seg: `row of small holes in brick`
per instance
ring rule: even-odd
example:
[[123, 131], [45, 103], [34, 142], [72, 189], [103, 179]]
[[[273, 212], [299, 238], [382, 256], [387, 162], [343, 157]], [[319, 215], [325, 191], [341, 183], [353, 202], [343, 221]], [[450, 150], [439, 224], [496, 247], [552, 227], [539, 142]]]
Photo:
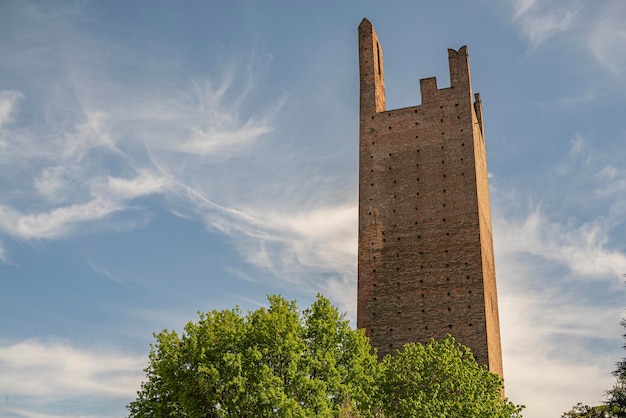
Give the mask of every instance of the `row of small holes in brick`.
[[[423, 237], [421, 235], [417, 235], [417, 238], [420, 239]], [[446, 232], [446, 236], [450, 236], [450, 233], [448, 232]], [[401, 239], [401, 237], [397, 237], [397, 241], [400, 241]], [[383, 242], [386, 242], [386, 238], [383, 238]], [[374, 244], [374, 242], [370, 242], [372, 243], [369, 245], [373, 246]], [[417, 220], [416, 222], [415, 220], [415, 224], [418, 224]]]
[[[392, 157], [393, 155], [393, 153], [389, 153], [389, 157]], [[420, 149], [417, 149], [416, 152], [419, 153], [420, 153]], [[460, 161], [464, 161], [463, 157], [462, 159], [461, 157]], [[464, 146], [464, 143], [461, 143], [461, 146]], [[371, 155], [370, 158], [373, 158], [373, 155]], [[443, 149], [444, 149], [444, 146], [440, 147]], [[374, 141], [371, 143], [374, 144]], [[416, 137], [417, 139], [417, 136]], [[443, 164], [443, 161], [442, 162]]]
[[[402, 315], [402, 311], [397, 311], [396, 314], [398, 315]], [[452, 309], [449, 305], [448, 308], [448, 312], [452, 312]], [[469, 305], [467, 305], [467, 309], [471, 309], [473, 308]], [[422, 309], [422, 313], [426, 313], [426, 309]], [[376, 316], [376, 312], [372, 312], [372, 316]], [[470, 328], [472, 325], [473, 324], [470, 324]], [[392, 331], [394, 330], [389, 330]]]
[[[420, 136], [416, 135], [415, 139], [419, 139], [419, 137]], [[441, 149], [443, 150], [446, 148], [443, 146], [441, 146]], [[417, 149], [416, 152], [419, 153], [420, 151], [420, 149]], [[375, 141], [372, 141], [372, 145], [376, 144], [375, 143]], [[464, 142], [460, 144], [462, 145], [461, 146], [465, 147], [464, 146]], [[390, 158], [392, 155], [392, 153], [389, 153]]]
[[[392, 126], [388, 126], [388, 129], [391, 130], [392, 130]], [[464, 129], [462, 128], [461, 127], [460, 132], [464, 132]], [[415, 125], [418, 126], [419, 124], [419, 122], [415, 122]], [[441, 132], [441, 135], [445, 135], [445, 132]], [[460, 117], [457, 117], [457, 119], [460, 119]], [[441, 119], [441, 122], [443, 122], [443, 119]], [[373, 115], [372, 118], [374, 118]], [[416, 137], [417, 139], [417, 136]]]
[[[420, 239], [423, 237], [421, 235], [417, 235], [417, 238]], [[450, 232], [446, 232], [446, 236], [450, 236]], [[382, 242], [386, 242], [387, 239], [385, 238], [383, 238]], [[401, 237], [397, 237], [397, 241], [400, 241], [401, 239]], [[370, 244], [373, 245], [373, 243]]]
[[[421, 297], [424, 298], [425, 296], [425, 294], [423, 293], [421, 293]], [[377, 300], [377, 297], [374, 296], [372, 299], [373, 300]], [[471, 289], [468, 293], [470, 296], [472, 293]], [[397, 298], [395, 299], [401, 299], [399, 295], [395, 297]], [[420, 279], [420, 283], [422, 283], [424, 282], [423, 279]], [[448, 292], [448, 296], [450, 296], [450, 292]], [[470, 305], [468, 305], [468, 308], [470, 308]], [[469, 279], [469, 276], [466, 277]], [[375, 283], [374, 286], [375, 287], [376, 287]]]
[[[442, 192], [445, 193], [447, 192], [447, 189], [442, 189]], [[373, 181], [371, 184], [370, 182], [371, 187], [375, 186], [374, 185]], [[418, 192], [416, 192], [416, 196], [418, 196], [421, 194]], [[464, 175], [464, 173], [461, 173], [461, 175]], [[419, 178], [416, 179], [419, 181]], [[395, 195], [394, 196], [395, 198]]]
[[[466, 279], [469, 280], [471, 276], [467, 275], [466, 275]], [[446, 277], [446, 281], [450, 281], [450, 277]], [[424, 279], [420, 279], [420, 283], [424, 283]], [[396, 271], [398, 272], [400, 271], [398, 267], [396, 267]], [[374, 282], [373, 287], [377, 287], [377, 284], [375, 283]], [[422, 265], [420, 265], [420, 268], [422, 269], [425, 267]], [[424, 297], [424, 293], [422, 293], [421, 295], [422, 299]], [[373, 269], [373, 272], [376, 273], [376, 269]], [[397, 282], [397, 285], [400, 286], [400, 282]], [[450, 296], [450, 292], [447, 292], [447, 295]], [[446, 264], [446, 267], [449, 267], [449, 264]], [[468, 264], [469, 263], [465, 263], [466, 267]], [[469, 294], [471, 294], [471, 291], [469, 291]]]
[[[420, 279], [420, 281], [419, 282], [423, 284], [424, 283], [424, 279]], [[466, 279], [469, 280], [471, 276], [467, 275], [466, 275]], [[446, 277], [446, 281], [450, 281], [450, 277]], [[373, 287], [377, 287], [377, 284], [375, 283], [374, 282]], [[424, 296], [423, 292], [421, 295], [422, 299]], [[397, 285], [400, 286], [400, 282], [397, 282]], [[373, 272], [375, 273], [376, 271], [374, 268]], [[450, 296], [450, 292], [448, 292], [448, 296]], [[399, 271], [399, 268], [396, 268], [397, 271]], [[423, 268], [423, 266], [420, 266], [420, 268]], [[469, 294], [471, 294], [471, 291], [469, 291]], [[466, 264], [467, 266], [467, 263]]]
[[[414, 113], [418, 113], [418, 109], [414, 109]], [[456, 102], [454, 106], [457, 107], [460, 105], [457, 103]], [[442, 105], [440, 105], [440, 109], [443, 109], [444, 106]], [[391, 113], [388, 113], [388, 116], [391, 116]]]
[[[375, 332], [373, 331], [375, 331], [372, 327], [370, 330], [370, 336], [373, 336]], [[452, 324], [448, 324], [448, 328], [451, 329], [453, 328]], [[426, 325], [423, 329], [428, 330], [429, 328], [430, 327]], [[389, 347], [391, 348], [394, 346], [390, 342]], [[472, 327], [473, 325], [473, 323], [469, 323], [469, 326]], [[393, 332], [393, 330], [391, 327], [388, 331]], [[409, 326], [408, 331], [411, 331], [411, 329]]]
[[[445, 267], [450, 267], [450, 265], [449, 263], [445, 263]], [[468, 262], [464, 262], [464, 265], [467, 266], [470, 264]], [[373, 260], [375, 261], [376, 260], [376, 256], [373, 256]], [[400, 257], [399, 253], [395, 256], [398, 258]], [[423, 251], [420, 251], [420, 255], [423, 255]], [[399, 267], [396, 267], [396, 271], [399, 271]], [[448, 253], [448, 250], [445, 250], [446, 253]], [[423, 268], [422, 264], [420, 267]], [[469, 279], [469, 276], [466, 277]], [[400, 284], [398, 281], [398, 285]], [[371, 243], [372, 245], [374, 244], [372, 243]], [[374, 271], [375, 273], [375, 270]]]
[[[392, 115], [392, 113], [390, 112], [386, 112], [388, 113], [388, 117], [391, 117]], [[416, 114], [418, 113], [418, 109], [414, 109], [414, 113]], [[460, 105], [457, 103], [455, 103], [454, 107], [458, 107]], [[440, 109], [443, 109], [443, 107], [444, 106], [440, 105]], [[372, 115], [372, 119], [374, 119], [375, 115]], [[457, 119], [460, 119], [460, 116], [457, 116]], [[441, 119], [441, 122], [443, 122], [443, 119]], [[365, 62], [367, 63], [368, 61], [366, 60]]]
[[[442, 174], [443, 178], [447, 178], [447, 176], [446, 174]], [[416, 181], [420, 181], [420, 178], [418, 177], [416, 177]], [[397, 184], [397, 180], [393, 180], [393, 183], [396, 184]], [[461, 176], [464, 176], [464, 172], [461, 172]], [[371, 169], [371, 172], [374, 172], [374, 169]], [[389, 167], [389, 170], [391, 170], [391, 167]], [[373, 183], [371, 183], [371, 186], [373, 186]], [[419, 193], [418, 194], [419, 196]]]
[[[450, 265], [449, 263], [445, 263], [445, 267], [450, 267]], [[400, 271], [400, 268], [398, 267], [396, 267], [396, 271]], [[420, 269], [422, 269], [425, 267], [422, 265], [420, 265]], [[466, 262], [463, 264], [466, 266], [468, 266], [468, 263]], [[376, 271], [376, 269], [373, 269], [374, 274]], [[374, 255], [373, 259], [376, 260], [376, 258]], [[468, 279], [469, 279], [469, 276], [465, 277]], [[399, 285], [400, 283], [398, 282], [397, 284]], [[399, 257], [399, 255], [396, 256]], [[373, 285], [376, 286], [376, 284]]]

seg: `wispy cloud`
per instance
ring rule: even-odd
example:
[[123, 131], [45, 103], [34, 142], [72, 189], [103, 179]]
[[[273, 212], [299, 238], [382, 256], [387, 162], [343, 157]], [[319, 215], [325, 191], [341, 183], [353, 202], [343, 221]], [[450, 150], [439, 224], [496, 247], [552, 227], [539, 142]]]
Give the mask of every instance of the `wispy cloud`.
[[[504, 364], [507, 395], [518, 402], [527, 404], [526, 416], [558, 416], [578, 402], [596, 405], [602, 401], [604, 391], [611, 387], [614, 362], [621, 357], [620, 317], [623, 313], [624, 289], [622, 276], [626, 271], [626, 257], [619, 233], [626, 218], [620, 208], [624, 201], [622, 185], [626, 175], [620, 164], [624, 157], [622, 150], [593, 147], [598, 140], [574, 133], [569, 142], [563, 141], [562, 157], [551, 159], [549, 168], [542, 172], [541, 186], [530, 189], [512, 185], [512, 181], [493, 176], [490, 183]], [[548, 400], [540, 395], [547, 391], [551, 394]]]
[[209, 229], [216, 229], [230, 237], [231, 241], [247, 263], [303, 293], [323, 292], [329, 295], [352, 318], [356, 318], [356, 283], [357, 223], [358, 210], [356, 204], [352, 202], [331, 205], [321, 201], [320, 206], [311, 208], [293, 202], [282, 210], [276, 207], [269, 211], [250, 207], [239, 209], [227, 208], [214, 203], [196, 189], [187, 189], [181, 196], [204, 222]]
[[41, 238], [46, 239], [65, 237], [76, 232], [75, 228], [82, 223], [104, 219], [113, 213], [122, 210], [123, 207], [113, 202], [96, 198], [84, 204], [75, 204], [56, 208], [48, 212], [42, 212], [34, 214], [24, 214], [8, 206], [0, 206], [0, 229], [14, 237], [25, 239]]
[[4, 411], [7, 415], [7, 418], [102, 418], [101, 416], [99, 417], [92, 415], [78, 414], [80, 415], [69, 415], [65, 413], [61, 415], [47, 413], [37, 412], [20, 408], [8, 408]]
[[[195, 168], [199, 161], [182, 160], [177, 156], [181, 152], [190, 153], [204, 157], [214, 153], [220, 161], [241, 151], [242, 147], [271, 130], [265, 120], [257, 123], [251, 120], [239, 123], [236, 119], [225, 121], [226, 116], [218, 117], [215, 125], [211, 124], [211, 115], [218, 113], [215, 108], [206, 115], [200, 110], [190, 121], [189, 110], [183, 106], [178, 116], [164, 123], [156, 113], [153, 121], [143, 113], [140, 120], [132, 120], [133, 109], [127, 107], [123, 121], [106, 112], [83, 112], [79, 122], [51, 138], [41, 132], [7, 132], [5, 167], [11, 169], [17, 158], [33, 172], [39, 172], [26, 190], [7, 194], [19, 196], [13, 202], [3, 201], [2, 211], [8, 217], [2, 228], [12, 235], [23, 238], [59, 238], [72, 231], [69, 224], [103, 219], [113, 213], [128, 208], [128, 202], [139, 197], [157, 193], [170, 194], [173, 182], [183, 187], [199, 172], [190, 173], [189, 164]], [[21, 200], [38, 201], [37, 212], [25, 214], [15, 207], [24, 206]], [[168, 113], [169, 100], [160, 109]], [[116, 106], [113, 102], [104, 106]], [[14, 102], [18, 95], [12, 94]], [[232, 113], [223, 111], [232, 118]], [[124, 137], [124, 146], [119, 145]], [[209, 105], [197, 104], [201, 108]]]
[[[136, 199], [150, 195], [159, 194], [180, 205], [180, 197], [188, 188], [205, 197], [212, 195], [200, 179], [210, 178], [215, 167], [233, 157], [254, 147], [255, 142], [272, 131], [270, 123], [273, 114], [280, 109], [282, 98], [269, 105], [266, 112], [256, 112], [253, 117], [242, 112], [252, 99], [252, 82], [240, 86], [233, 74], [216, 82], [191, 80], [184, 86], [176, 85], [156, 91], [130, 88], [111, 77], [102, 78], [97, 75], [101, 67], [109, 68], [113, 74], [119, 70], [109, 60], [107, 52], [120, 46], [98, 43], [99, 50], [84, 37], [74, 37], [70, 26], [65, 25], [59, 36], [66, 36], [63, 53], [71, 65], [64, 69], [58, 64], [56, 89], [53, 96], [28, 101], [29, 108], [18, 108], [26, 95], [14, 90], [0, 92], [0, 145], [4, 149], [0, 161], [4, 171], [13, 173], [10, 183], [6, 178], [2, 187], [7, 191], [0, 198], [0, 210], [3, 216], [0, 231], [17, 239], [58, 239], [77, 234], [78, 225], [114, 219], [116, 214], [137, 210]], [[21, 111], [41, 116], [36, 124], [15, 126], [12, 122]], [[79, 57], [83, 52], [91, 57], [88, 61]], [[52, 43], [47, 46], [54, 50], [58, 43]], [[35, 66], [28, 71], [35, 72], [41, 67]], [[11, 50], [15, 55], [26, 52]], [[40, 107], [31, 107], [42, 102]]]
[[229, 295], [245, 301], [253, 305], [260, 306], [258, 307], [267, 306], [267, 302], [262, 302], [240, 295], [230, 292], [224, 292]]
[[[339, 188], [334, 184], [318, 186], [306, 177], [323, 173], [302, 170], [280, 171], [281, 166], [294, 158], [278, 141], [275, 126], [277, 114], [284, 108], [287, 96], [280, 90], [269, 96], [256, 97], [259, 71], [241, 71], [238, 63], [225, 64], [218, 76], [198, 76], [193, 79], [157, 84], [158, 88], [146, 88], [151, 71], [132, 58], [136, 52], [76, 33], [72, 25], [60, 15], [49, 21], [43, 29], [55, 34], [53, 42], [36, 35], [49, 51], [58, 51], [64, 60], [53, 60], [54, 71], [45, 70], [56, 77], [53, 89], [40, 92], [42, 97], [30, 98], [17, 91], [4, 92], [0, 103], [4, 149], [0, 160], [4, 170], [15, 172], [17, 181], [3, 183], [8, 192], [0, 198], [0, 234], [17, 240], [60, 239], [90, 232], [93, 225], [143, 225], [150, 209], [142, 204], [144, 198], [158, 199], [159, 208], [201, 222], [211, 231], [227, 235], [248, 264], [303, 291], [326, 291], [354, 315], [356, 276], [356, 192]], [[17, 127], [10, 122], [22, 113], [38, 115], [37, 122]], [[22, 40], [26, 50], [10, 49], [16, 61], [22, 62], [31, 42]], [[129, 72], [143, 81], [128, 85]], [[271, 183], [280, 184], [275, 193], [265, 192]], [[165, 59], [160, 68], [168, 72], [177, 66], [167, 64]], [[312, 193], [326, 195], [312, 201]], [[27, 70], [36, 73], [40, 67], [34, 65]]]
[[617, 1], [611, 1], [602, 8], [601, 18], [594, 21], [586, 38], [586, 42], [589, 49], [598, 62], [615, 77], [621, 80], [625, 77], [623, 69], [626, 67], [626, 58], [622, 52], [626, 39], [626, 30], [624, 27], [624, 22], [626, 18], [626, 6], [623, 2]]
[[23, 98], [23, 94], [17, 91], [6, 90], [4, 91], [0, 91], [0, 149], [4, 148], [6, 144], [5, 140], [7, 125], [12, 121], [12, 117], [19, 101]]
[[532, 50], [552, 41], [559, 40], [559, 47], [570, 50], [577, 56], [582, 53], [589, 56], [588, 63], [579, 61], [578, 68], [582, 68], [586, 65], [593, 65], [592, 71], [604, 70], [610, 77], [611, 84], [595, 83], [583, 87], [583, 92], [565, 101], [566, 105], [577, 104], [603, 96], [615, 88], [624, 88], [624, 73], [623, 69], [626, 65], [626, 57], [621, 51], [626, 40], [626, 30], [623, 23], [626, 18], [626, 5], [620, 0], [604, 0], [592, 3], [575, 0], [510, 0], [513, 10], [511, 17], [513, 23]]
[[23, 95], [17, 91], [6, 90], [0, 92], [0, 129], [9, 122], [11, 121], [11, 117], [14, 110], [18, 101], [23, 98]]
[[0, 241], [0, 262], [7, 263], [9, 263], [9, 259], [5, 249], [3, 245], [2, 241]]
[[519, 28], [523, 37], [526, 38], [530, 45], [534, 48], [542, 44], [555, 35], [568, 31], [574, 22], [579, 12], [579, 7], [575, 1], [559, 1], [551, 0], [547, 1], [527, 0], [515, 0], [513, 3], [514, 9], [513, 20]]
[[357, 226], [358, 209], [356, 204], [349, 203], [325, 206], [288, 213], [275, 212], [264, 217], [263, 224], [267, 230], [272, 232], [267, 238], [259, 237], [258, 241], [254, 242], [243, 240], [236, 244], [248, 261], [272, 272], [274, 276], [286, 278], [313, 292], [322, 292], [331, 296], [351, 318], [356, 318], [356, 288]]
[[[525, 399], [533, 399], [533, 403], [528, 405], [527, 416], [558, 416], [565, 410], [563, 405], [573, 405], [579, 402], [597, 404], [612, 381], [610, 374], [620, 346], [618, 323], [622, 308], [618, 296], [599, 305], [593, 302], [594, 289], [605, 287], [616, 294], [623, 293], [621, 275], [626, 267], [626, 254], [611, 246], [609, 239], [610, 231], [609, 223], [601, 218], [587, 222], [553, 219], [539, 206], [519, 201], [515, 193], [505, 193], [501, 188], [493, 188], [494, 227], [505, 376], [507, 383], [507, 395], [523, 403]], [[547, 390], [551, 391], [550, 402], [538, 404], [539, 394]]]
[[[38, 417], [55, 417], [54, 412], [58, 407], [60, 401], [80, 403], [84, 397], [95, 396], [101, 399], [129, 399], [139, 387], [142, 379], [141, 371], [146, 361], [144, 357], [135, 357], [102, 349], [98, 350], [76, 348], [63, 341], [26, 340], [10, 345], [0, 345], [0, 365], [3, 371], [3, 378], [0, 382], [0, 391], [7, 399], [11, 399], [11, 412], [17, 416]], [[21, 403], [30, 405], [27, 410]], [[57, 416], [72, 416], [64, 413]], [[39, 407], [32, 408], [33, 404]]]
[[496, 218], [497, 226], [501, 232], [498, 238], [500, 243], [510, 251], [531, 255], [561, 264], [580, 277], [591, 278], [601, 278], [612, 277], [617, 281], [626, 269], [626, 255], [617, 250], [608, 247], [610, 227], [608, 222], [601, 219], [579, 225], [563, 224], [552, 222], [546, 218], [538, 207], [532, 210], [525, 219], [519, 220]]
[[87, 264], [89, 268], [90, 268], [95, 272], [113, 282], [121, 285], [125, 285], [124, 281], [109, 271], [109, 269], [102, 267], [98, 265], [92, 260], [87, 260]]

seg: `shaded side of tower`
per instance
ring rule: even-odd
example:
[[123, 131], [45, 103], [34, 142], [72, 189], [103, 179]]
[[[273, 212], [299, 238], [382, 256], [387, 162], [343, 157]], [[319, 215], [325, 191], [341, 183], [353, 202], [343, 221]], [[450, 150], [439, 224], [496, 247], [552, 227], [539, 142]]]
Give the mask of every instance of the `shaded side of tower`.
[[420, 80], [421, 105], [393, 110], [386, 110], [382, 47], [371, 23], [365, 18], [359, 27], [360, 101], [358, 295], [357, 326], [364, 329], [381, 356], [393, 352], [409, 342], [427, 342], [431, 338], [440, 340], [450, 333], [459, 342], [470, 347], [479, 363], [488, 365], [489, 370], [502, 376], [501, 347], [483, 121], [480, 96], [472, 94], [467, 47], [448, 51], [451, 86], [439, 89], [435, 77]]

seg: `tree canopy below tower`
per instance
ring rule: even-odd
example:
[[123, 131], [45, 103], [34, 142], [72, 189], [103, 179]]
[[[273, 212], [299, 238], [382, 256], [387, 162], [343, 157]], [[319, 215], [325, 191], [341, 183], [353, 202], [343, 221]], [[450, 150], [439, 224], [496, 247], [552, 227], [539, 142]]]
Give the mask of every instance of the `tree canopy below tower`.
[[468, 348], [456, 343], [451, 336], [440, 342], [431, 341], [426, 345], [408, 344], [394, 356], [386, 356], [381, 363], [362, 331], [351, 328], [349, 321], [324, 297], [319, 294], [312, 306], [300, 313], [295, 302], [276, 296], [268, 296], [269, 305], [243, 315], [238, 308], [199, 314], [199, 320], [187, 323], [182, 334], [166, 330], [155, 335], [156, 341], [151, 350], [145, 380], [136, 399], [129, 405], [130, 417], [161, 417], [166, 416], [189, 417], [335, 417], [520, 417], [521, 407], [502, 397], [503, 381], [497, 376], [477, 364]]

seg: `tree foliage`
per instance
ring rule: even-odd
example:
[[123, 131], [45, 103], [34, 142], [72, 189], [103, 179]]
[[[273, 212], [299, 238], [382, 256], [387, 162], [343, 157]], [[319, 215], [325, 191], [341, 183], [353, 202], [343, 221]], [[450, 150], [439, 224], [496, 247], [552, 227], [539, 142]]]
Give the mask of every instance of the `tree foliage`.
[[[626, 418], [626, 357], [616, 363], [616, 370], [612, 373], [616, 378], [616, 382], [613, 388], [607, 391], [607, 404], [612, 408], [614, 416], [620, 418]], [[626, 318], [621, 321], [622, 328], [626, 329]], [[626, 340], [626, 334], [623, 334], [624, 339]], [[626, 351], [626, 342], [623, 347]]]
[[594, 406], [583, 405], [582, 403], [578, 403], [569, 411], [564, 413], [560, 418], [602, 418], [611, 417], [610, 412], [610, 407], [606, 405]]
[[129, 405], [130, 417], [293, 417], [332, 416], [343, 408], [367, 411], [373, 408], [375, 382], [378, 373], [376, 357], [370, 350], [369, 342], [361, 331], [353, 330], [328, 300], [320, 296], [300, 317], [296, 304], [277, 296], [269, 296], [269, 307], [250, 312], [244, 319], [239, 309], [219, 311], [201, 314], [198, 323], [188, 322], [181, 337], [176, 332], [165, 330], [157, 335], [149, 357], [149, 365], [145, 370], [147, 375], [136, 400]]
[[395, 356], [388, 356], [380, 363], [362, 331], [352, 329], [349, 323], [327, 299], [319, 295], [311, 307], [300, 313], [295, 303], [278, 296], [268, 296], [269, 307], [251, 311], [244, 317], [238, 308], [201, 314], [197, 322], [189, 322], [181, 335], [167, 329], [155, 335], [156, 341], [152, 346], [145, 379], [136, 399], [129, 405], [130, 417], [138, 418], [159, 417], [384, 417], [518, 417], [521, 408], [501, 397], [502, 382], [499, 377], [478, 366], [468, 349], [458, 344], [450, 336], [440, 343], [432, 341], [427, 345], [409, 344]]
[[453, 337], [449, 336], [439, 343], [432, 340], [426, 345], [411, 343], [406, 345], [395, 356], [387, 355], [381, 365], [383, 370], [381, 397], [386, 417], [520, 417], [522, 408], [515, 405], [507, 399], [502, 398], [503, 383], [499, 376], [489, 372], [486, 367], [478, 366], [469, 348], [456, 343]]

